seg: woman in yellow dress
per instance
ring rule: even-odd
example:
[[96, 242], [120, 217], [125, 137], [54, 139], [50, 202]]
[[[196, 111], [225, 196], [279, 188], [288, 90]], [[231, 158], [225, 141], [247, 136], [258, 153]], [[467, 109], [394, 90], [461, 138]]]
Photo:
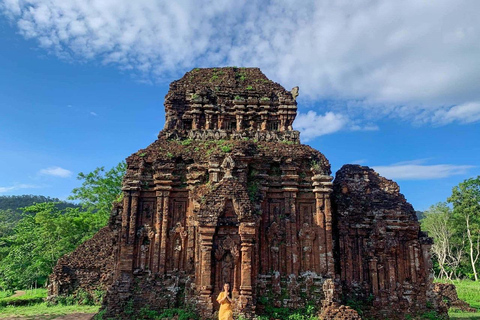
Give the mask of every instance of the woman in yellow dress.
[[224, 287], [224, 291], [222, 291], [219, 295], [217, 299], [217, 301], [220, 305], [219, 316], [219, 320], [233, 320], [232, 301], [229, 290], [230, 290], [230, 285], [227, 283], [225, 283], [223, 289]]

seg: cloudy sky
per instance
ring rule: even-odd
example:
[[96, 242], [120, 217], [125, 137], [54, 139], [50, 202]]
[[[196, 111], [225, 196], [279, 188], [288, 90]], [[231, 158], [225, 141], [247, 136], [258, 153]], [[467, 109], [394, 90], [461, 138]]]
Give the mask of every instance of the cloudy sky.
[[0, 0], [0, 194], [40, 194], [64, 198], [80, 183], [75, 179], [79, 171], [88, 172], [99, 166], [111, 167], [130, 154], [152, 142], [164, 123], [163, 102], [169, 83], [194, 67], [233, 66], [259, 66], [268, 77], [288, 88], [300, 86], [299, 113], [294, 126], [301, 131], [302, 140], [323, 152], [330, 159], [334, 173], [344, 163], [356, 163], [373, 167], [383, 175], [399, 182], [402, 191], [417, 209], [424, 210], [433, 203], [446, 200], [453, 186], [466, 179], [480, 174], [480, 34], [480, 1], [445, 0], [429, 1], [302, 1], [278, 1], [180, 0], [176, 1], [142, 0]]

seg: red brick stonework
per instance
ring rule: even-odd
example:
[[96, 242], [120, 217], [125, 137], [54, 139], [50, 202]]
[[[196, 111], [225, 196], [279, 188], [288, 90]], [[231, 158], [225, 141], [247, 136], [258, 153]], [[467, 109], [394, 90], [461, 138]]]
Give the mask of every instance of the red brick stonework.
[[164, 128], [155, 142], [127, 158], [128, 167], [123, 184], [123, 203], [119, 204], [119, 216], [114, 263], [114, 280], [104, 301], [107, 317], [129, 319], [129, 312], [146, 307], [157, 310], [188, 305], [196, 309], [202, 318], [212, 318], [218, 306], [215, 300], [224, 283], [230, 283], [234, 300], [234, 314], [250, 318], [262, 313], [267, 305], [297, 309], [312, 303], [324, 311], [319, 315], [327, 319], [359, 319], [358, 312], [341, 305], [353, 299], [361, 300], [368, 314], [386, 315], [422, 312], [432, 299], [429, 246], [431, 242], [420, 230], [412, 208], [398, 192], [398, 186], [365, 167], [348, 166], [341, 169], [333, 185], [329, 163], [323, 154], [300, 142], [298, 132], [291, 128], [296, 115], [298, 88], [288, 91], [270, 80], [257, 68], [193, 69], [179, 80], [172, 83], [165, 99], [166, 119]]

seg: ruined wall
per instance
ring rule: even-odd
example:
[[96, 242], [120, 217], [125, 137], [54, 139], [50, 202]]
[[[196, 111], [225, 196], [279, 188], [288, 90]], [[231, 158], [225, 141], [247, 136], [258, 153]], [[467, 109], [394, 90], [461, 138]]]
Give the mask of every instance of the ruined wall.
[[432, 240], [422, 233], [413, 208], [399, 192], [399, 188], [397, 184], [380, 176], [370, 168], [356, 165], [345, 165], [337, 173], [334, 183], [333, 204], [335, 209], [337, 247], [336, 252], [337, 269], [340, 277], [345, 302], [352, 300], [364, 306], [370, 314], [394, 318], [402, 317], [405, 312], [413, 314], [427, 310], [430, 305], [436, 303], [432, 293], [432, 280], [430, 248]]
[[58, 261], [49, 278], [48, 295], [49, 299], [54, 299], [59, 296], [67, 296], [76, 293], [80, 289], [88, 292], [93, 295], [95, 290], [99, 290], [106, 291], [108, 287], [112, 284], [115, 272], [115, 264], [114, 260], [115, 252], [118, 249], [117, 244], [118, 233], [116, 224], [122, 208], [115, 204], [111, 217], [109, 225], [101, 229], [91, 238], [76, 248], [72, 253], [62, 256]]

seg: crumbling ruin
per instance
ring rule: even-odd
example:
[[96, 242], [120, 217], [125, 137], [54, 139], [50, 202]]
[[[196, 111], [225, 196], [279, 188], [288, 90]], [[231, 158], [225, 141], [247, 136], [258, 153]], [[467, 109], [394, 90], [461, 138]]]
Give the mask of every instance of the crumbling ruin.
[[193, 307], [204, 318], [210, 318], [218, 308], [215, 299], [225, 282], [230, 282], [235, 303], [234, 312], [249, 317], [262, 313], [267, 305], [297, 309], [312, 304], [323, 310], [321, 317], [328, 319], [358, 319], [358, 312], [345, 306], [350, 301], [361, 302], [367, 315], [403, 319], [403, 313], [415, 314], [424, 311], [437, 300], [433, 297], [429, 247], [432, 241], [421, 232], [413, 210], [400, 193], [397, 184], [381, 177], [368, 167], [345, 166], [337, 174], [333, 184], [329, 163], [323, 154], [300, 142], [299, 133], [291, 128], [296, 115], [298, 88], [288, 91], [270, 80], [257, 68], [193, 69], [179, 80], [172, 83], [165, 99], [166, 121], [157, 141], [127, 158], [128, 169], [123, 184], [123, 202], [115, 209], [119, 216], [116, 232], [114, 280], [104, 301], [107, 316], [128, 318], [126, 308], [138, 310], [145, 307], [157, 310], [187, 305]]

